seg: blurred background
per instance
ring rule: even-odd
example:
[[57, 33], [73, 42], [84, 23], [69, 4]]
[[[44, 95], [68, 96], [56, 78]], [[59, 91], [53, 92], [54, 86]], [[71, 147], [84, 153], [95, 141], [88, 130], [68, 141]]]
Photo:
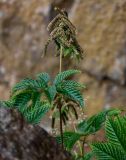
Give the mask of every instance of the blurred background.
[[[36, 73], [47, 72], [53, 77], [57, 74], [59, 66], [59, 58], [54, 56], [56, 51], [55, 46], [52, 42], [49, 46], [47, 56], [42, 59], [42, 52], [45, 44], [49, 36], [49, 34], [46, 29], [48, 24], [56, 14], [54, 11], [54, 7], [65, 8], [69, 15], [70, 20], [77, 27], [77, 38], [84, 51], [84, 59], [78, 64], [70, 60], [64, 60], [64, 69], [80, 69], [83, 73], [74, 77], [74, 78], [80, 82], [86, 84], [88, 89], [83, 90], [86, 104], [85, 111], [85, 115], [91, 115], [106, 108], [115, 107], [119, 107], [125, 109], [126, 105], [126, 0], [0, 0], [0, 100], [6, 100], [9, 98], [11, 87], [17, 82], [26, 77], [34, 77]], [[0, 160], [40, 160], [40, 157], [36, 157], [36, 155], [45, 155], [52, 145], [54, 150], [53, 152], [51, 149], [51, 158], [53, 154], [54, 160], [62, 160], [55, 157], [60, 151], [55, 152], [55, 148], [59, 148], [54, 145], [47, 136], [47, 133], [37, 130], [32, 126], [25, 124], [24, 128], [21, 131], [22, 123], [22, 118], [20, 121], [20, 116], [4, 109], [5, 110], [0, 110]], [[51, 120], [47, 115], [40, 125], [50, 132], [50, 124]], [[102, 135], [100, 133], [99, 139]], [[40, 144], [42, 140], [43, 145]], [[44, 147], [48, 145], [49, 147]]]
[[117, 107], [125, 107], [126, 101], [126, 0], [0, 0], [0, 99], [5, 100], [9, 97], [11, 87], [17, 82], [23, 78], [33, 76], [37, 73], [45, 71], [49, 73], [53, 76], [58, 72], [59, 63], [59, 59], [54, 56], [56, 50], [53, 43], [49, 47], [47, 56], [43, 60], [41, 57], [43, 48], [49, 36], [49, 34], [46, 29], [47, 26], [50, 21], [55, 15], [53, 8], [56, 6], [64, 8], [68, 11], [70, 19], [77, 29], [77, 38], [84, 51], [84, 59], [77, 65], [70, 61], [64, 62], [64, 69], [75, 68], [82, 70], [82, 74], [77, 76], [76, 79], [81, 82], [86, 84], [88, 88], [84, 91], [84, 95], [86, 102], [86, 114], [91, 115], [99, 111], [104, 108]]

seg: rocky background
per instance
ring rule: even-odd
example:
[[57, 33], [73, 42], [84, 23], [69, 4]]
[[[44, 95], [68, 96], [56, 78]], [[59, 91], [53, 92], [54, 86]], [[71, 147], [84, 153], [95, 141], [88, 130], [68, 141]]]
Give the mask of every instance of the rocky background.
[[[77, 77], [80, 81], [86, 83], [88, 86], [84, 93], [87, 101], [87, 111], [89, 114], [107, 107], [114, 106], [125, 106], [126, 98], [126, 0], [61, 0], [20, 0], [22, 1], [14, 0], [0, 0], [0, 99], [8, 99], [10, 88], [19, 80], [27, 76], [32, 76], [39, 72], [46, 71], [53, 75], [57, 73], [59, 64], [58, 59], [54, 57], [55, 48], [51, 44], [48, 53], [48, 57], [43, 59], [41, 58], [43, 46], [46, 42], [48, 35], [46, 28], [49, 22], [55, 14], [53, 8], [55, 5], [66, 9], [69, 13], [69, 17], [76, 27], [78, 32], [78, 39], [85, 52], [85, 58], [77, 67], [83, 71], [80, 77]], [[66, 67], [71, 68], [75, 66], [67, 62]]]
[[83, 71], [79, 77], [76, 77], [79, 81], [86, 84], [87, 88], [84, 92], [86, 103], [86, 109], [85, 107], [86, 114], [90, 115], [99, 111], [104, 108], [117, 107], [125, 108], [126, 104], [126, 0], [54, 0], [0, 0], [0, 99], [6, 100], [9, 96], [10, 89], [16, 82], [25, 77], [33, 76], [39, 72], [45, 71], [49, 73], [53, 76], [58, 72], [59, 63], [57, 58], [54, 56], [55, 48], [53, 44], [51, 44], [48, 50], [48, 56], [43, 59], [41, 58], [43, 46], [48, 38], [48, 32], [45, 30], [49, 22], [55, 15], [53, 8], [57, 6], [61, 8], [66, 8], [69, 14], [69, 17], [76, 27], [78, 32], [78, 40], [84, 50], [84, 60], [80, 63], [78, 65], [69, 61], [65, 61], [64, 68], [77, 68]]

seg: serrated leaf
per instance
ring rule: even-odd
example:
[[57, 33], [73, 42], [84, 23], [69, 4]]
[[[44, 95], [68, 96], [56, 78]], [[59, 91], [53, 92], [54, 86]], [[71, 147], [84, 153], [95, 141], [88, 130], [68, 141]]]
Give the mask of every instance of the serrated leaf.
[[36, 81], [32, 79], [28, 78], [27, 78], [23, 80], [22, 80], [18, 83], [12, 88], [12, 94], [14, 94], [14, 93], [19, 91], [22, 90], [31, 90], [31, 89], [36, 91], [36, 88], [38, 88], [38, 85]]
[[53, 85], [54, 86], [49, 86], [45, 92], [50, 102], [52, 102], [54, 99], [57, 92], [56, 89], [57, 88]]
[[15, 92], [19, 92], [23, 90], [31, 90], [32, 93], [32, 91], [36, 91], [45, 90], [47, 88], [48, 84], [47, 84], [49, 80], [49, 75], [46, 73], [40, 73], [42, 74], [38, 74], [37, 77], [39, 79], [34, 80], [30, 78], [25, 78], [27, 79], [22, 80], [18, 83], [12, 88], [12, 96]]
[[65, 87], [61, 86], [57, 86], [57, 91], [67, 97], [75, 101], [75, 102], [79, 103], [79, 104], [82, 108], [84, 105], [84, 101], [82, 96], [80, 92], [80, 91], [75, 88], [71, 86], [67, 86]]
[[109, 117], [107, 118], [105, 127], [106, 129], [106, 134], [108, 141], [107, 143], [102, 143], [104, 142], [98, 143], [96, 143], [92, 144], [92, 147], [93, 151], [97, 156], [100, 160], [125, 160], [126, 158], [126, 123], [123, 116], [119, 116], [119, 115], [115, 117]]
[[50, 77], [48, 73], [38, 73], [40, 74], [36, 74], [38, 75], [36, 76], [38, 80], [43, 81], [47, 84], [50, 80]]
[[48, 112], [50, 108], [50, 104], [49, 103], [45, 103], [43, 102], [37, 101], [35, 105], [36, 106], [33, 106], [26, 108], [23, 110], [21, 110], [22, 113], [26, 120], [27, 121], [30, 123], [35, 124], [40, 123], [40, 122], [44, 115]]
[[119, 116], [117, 119], [117, 116], [114, 120], [110, 118], [107, 119], [106, 124], [106, 133], [107, 137], [111, 144], [112, 143], [114, 145], [118, 146], [124, 150], [126, 153], [126, 123], [123, 122], [123, 118], [122, 120]]
[[108, 113], [106, 114], [109, 116], [116, 116], [120, 114], [121, 114], [122, 110], [114, 108], [115, 109], [110, 109]]
[[63, 88], [68, 87], [72, 87], [78, 89], [86, 88], [86, 86], [75, 81], [71, 80], [65, 80], [60, 84]]
[[60, 83], [64, 80], [73, 75], [77, 73], [81, 73], [80, 72], [79, 70], [68, 70], [63, 72], [62, 72], [57, 75], [54, 81], [55, 86], [56, 85]]
[[[99, 113], [94, 115], [89, 118], [84, 120], [77, 125], [77, 129], [79, 133], [80, 132], [84, 134], [92, 134], [96, 132], [100, 129], [101, 129], [101, 128], [106, 120], [107, 116], [112, 116], [114, 115], [115, 117], [115, 112], [117, 116], [117, 110], [115, 109], [110, 109], [108, 110], [107, 110], [100, 112]], [[110, 113], [111, 111], [111, 115]], [[119, 111], [118, 113], [120, 113]]]
[[98, 158], [100, 160], [126, 160], [126, 156], [122, 150], [118, 147], [109, 143], [94, 143], [93, 145], [92, 143], [92, 148], [94, 152]]
[[32, 95], [31, 91], [24, 91], [26, 92], [21, 92], [21, 93], [16, 95], [11, 98], [12, 102], [13, 100], [13, 105], [16, 107], [22, 107], [26, 106], [29, 101], [31, 100], [32, 96]]
[[105, 122], [106, 114], [106, 112], [101, 112], [97, 114], [92, 116], [89, 118], [78, 124], [77, 128], [79, 132], [85, 133], [89, 134], [94, 133], [102, 127], [103, 122]]

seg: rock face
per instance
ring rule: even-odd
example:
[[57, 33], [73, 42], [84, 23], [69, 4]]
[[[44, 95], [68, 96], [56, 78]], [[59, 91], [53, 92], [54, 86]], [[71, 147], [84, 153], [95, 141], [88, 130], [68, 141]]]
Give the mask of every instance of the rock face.
[[0, 160], [71, 160], [71, 159], [70, 155], [61, 149], [61, 148], [51, 136], [44, 130], [38, 126], [33, 126], [28, 124], [24, 122], [20, 115], [17, 112], [3, 109], [0, 109], [1, 116], [0, 119]]
[[[53, 56], [55, 51], [53, 44], [48, 51], [48, 56], [43, 59], [41, 57], [42, 53], [42, 49], [47, 39], [48, 35], [46, 31], [46, 27], [49, 21], [54, 15], [53, 6], [65, 7], [68, 10], [70, 19], [75, 25], [78, 31], [78, 39], [85, 52], [85, 59], [79, 65], [79, 67], [83, 72], [79, 80], [87, 84], [88, 88], [85, 92], [85, 96], [87, 100], [87, 112], [91, 114], [106, 107], [115, 106], [124, 106], [126, 103], [126, 26], [126, 0], [107, 0], [103, 1], [99, 0], [76, 0], [72, 1], [62, 0], [56, 0], [52, 1], [46, 0], [24, 0], [20, 1], [16, 0], [0, 0], [0, 95], [1, 99], [6, 99], [9, 95], [9, 88], [19, 80], [27, 76], [32, 76], [36, 73], [46, 71], [50, 73], [54, 76], [57, 73], [59, 64], [58, 59]], [[74, 66], [69, 62], [65, 68], [70, 68]]]
[[74, 11], [73, 17], [72, 19], [78, 30], [78, 38], [80, 42], [85, 50], [85, 60], [80, 64], [81, 68], [85, 75], [80, 79], [89, 84], [88, 86], [88, 90], [86, 94], [89, 98], [86, 106], [92, 107], [88, 110], [92, 112], [100, 107], [123, 106], [126, 104], [126, 26], [125, 28], [126, 22], [126, 0], [121, 1], [117, 0], [108, 1], [110, 0], [103, 1], [95, 0], [87, 1], [89, 0], [84, 1], [80, 1], [75, 3], [76, 8]]
[[[121, 1], [120, 0], [112, 1], [107, 0], [105, 1], [101, 1], [98, 0], [94, 1], [84, 1], [86, 2], [80, 1], [80, 3], [76, 9], [76, 16], [73, 18], [76, 25], [79, 31], [78, 36], [79, 34], [79, 39], [82, 44], [84, 46], [86, 53], [87, 53], [85, 62], [82, 67], [88, 72], [99, 79], [108, 78], [120, 84], [121, 85], [125, 85], [126, 83], [126, 49], [126, 30], [125, 26], [126, 22], [126, 2], [125, 0]], [[81, 18], [82, 14], [83, 14], [82, 21], [78, 20]]]

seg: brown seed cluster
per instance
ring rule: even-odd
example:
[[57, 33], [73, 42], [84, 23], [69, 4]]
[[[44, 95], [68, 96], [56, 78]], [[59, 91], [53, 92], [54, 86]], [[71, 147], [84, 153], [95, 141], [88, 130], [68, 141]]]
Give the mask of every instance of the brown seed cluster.
[[68, 120], [69, 122], [69, 118], [68, 114], [70, 114], [74, 115], [75, 118], [78, 119], [77, 106], [79, 109], [79, 105], [78, 103], [67, 98], [60, 95], [57, 95], [55, 99], [53, 104], [54, 106], [54, 108], [52, 108], [53, 112], [52, 121], [52, 128], [54, 128], [56, 118], [59, 118], [59, 115], [57, 115], [59, 107], [61, 107], [62, 120], [65, 126], [66, 125], [67, 125]]
[[[44, 51], [44, 55], [46, 54], [47, 50], [47, 48], [49, 44], [53, 39], [57, 47], [57, 50], [59, 51], [62, 45], [63, 51], [63, 57], [65, 57], [67, 56], [71, 58], [77, 58], [78, 60], [83, 58], [83, 50], [80, 46], [77, 40], [76, 39], [76, 29], [74, 25], [72, 24], [68, 18], [67, 12], [64, 10], [60, 10], [59, 8], [55, 8], [56, 11], [58, 11], [58, 15], [50, 22], [47, 28], [47, 29], [50, 33], [50, 36], [45, 46]], [[57, 56], [60, 54], [58, 52]]]

